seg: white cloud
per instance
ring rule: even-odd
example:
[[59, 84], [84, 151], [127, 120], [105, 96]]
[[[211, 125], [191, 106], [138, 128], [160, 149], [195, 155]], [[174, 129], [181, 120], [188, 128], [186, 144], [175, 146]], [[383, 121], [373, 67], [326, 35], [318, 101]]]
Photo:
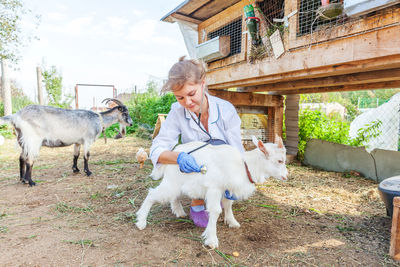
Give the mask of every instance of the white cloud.
[[141, 16], [145, 13], [142, 11], [137, 9], [133, 9], [131, 12], [132, 15], [135, 16]]
[[93, 17], [78, 17], [80, 18], [76, 18], [66, 24], [64, 29], [66, 33], [72, 34], [74, 35], [78, 35], [91, 30], [89, 28], [93, 20]]
[[127, 39], [137, 41], [149, 41], [150, 38], [154, 35], [157, 22], [156, 20], [152, 20], [146, 19], [147, 20], [142, 20], [136, 23], [130, 27], [127, 37]]
[[174, 38], [173, 38], [166, 36], [155, 36], [151, 39], [156, 43], [166, 45], [173, 45], [177, 44], [177, 40]]
[[62, 13], [56, 12], [50, 12], [45, 15], [46, 19], [55, 20], [64, 20], [66, 17], [66, 15]]

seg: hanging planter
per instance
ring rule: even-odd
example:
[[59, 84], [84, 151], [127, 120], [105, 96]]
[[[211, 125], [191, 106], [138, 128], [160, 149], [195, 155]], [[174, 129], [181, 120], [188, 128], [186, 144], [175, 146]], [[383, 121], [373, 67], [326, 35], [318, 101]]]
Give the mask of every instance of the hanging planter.
[[323, 20], [329, 20], [333, 19], [337, 17], [343, 13], [343, 5], [340, 3], [330, 3], [329, 0], [321, 0], [321, 5], [317, 10], [316, 12], [318, 17]]
[[258, 46], [262, 43], [261, 40], [259, 32], [259, 27], [260, 19], [257, 17], [255, 15], [253, 6], [250, 4], [251, 5], [246, 5], [244, 8], [245, 18], [247, 27], [252, 40], [252, 45]]

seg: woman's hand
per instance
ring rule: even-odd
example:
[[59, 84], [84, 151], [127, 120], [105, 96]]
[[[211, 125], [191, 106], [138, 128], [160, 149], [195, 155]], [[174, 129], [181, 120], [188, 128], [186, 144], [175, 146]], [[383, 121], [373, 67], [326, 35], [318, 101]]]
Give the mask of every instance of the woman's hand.
[[194, 172], [200, 172], [201, 170], [200, 168], [193, 157], [191, 155], [184, 152], [180, 152], [177, 159], [177, 162], [180, 168], [181, 172], [189, 173]]

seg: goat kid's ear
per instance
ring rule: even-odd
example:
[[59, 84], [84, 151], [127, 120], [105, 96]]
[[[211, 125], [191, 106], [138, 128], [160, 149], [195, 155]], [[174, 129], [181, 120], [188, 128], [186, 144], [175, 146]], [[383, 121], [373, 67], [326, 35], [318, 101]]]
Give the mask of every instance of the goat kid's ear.
[[277, 135], [275, 135], [275, 142], [278, 146], [278, 148], [282, 148], [284, 147], [283, 142], [281, 137]]
[[266, 157], [269, 157], [269, 154], [267, 150], [262, 141], [258, 141], [257, 147], [261, 150], [260, 151], [264, 153]]
[[262, 141], [258, 140], [255, 136], [252, 136], [252, 141], [254, 145], [268, 157], [269, 155], [269, 154]]

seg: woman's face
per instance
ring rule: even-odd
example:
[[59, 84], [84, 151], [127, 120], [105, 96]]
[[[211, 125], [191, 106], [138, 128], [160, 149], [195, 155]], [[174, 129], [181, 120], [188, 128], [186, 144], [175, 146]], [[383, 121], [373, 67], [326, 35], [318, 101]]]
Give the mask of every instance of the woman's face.
[[[187, 83], [179, 90], [173, 92], [177, 100], [182, 106], [195, 113], [198, 115], [199, 112], [202, 99], [202, 96], [204, 88], [204, 82], [205, 84], [204, 80], [203, 82], [196, 84], [191, 83]], [[204, 99], [203, 106], [206, 102], [206, 98], [205, 97]]]

